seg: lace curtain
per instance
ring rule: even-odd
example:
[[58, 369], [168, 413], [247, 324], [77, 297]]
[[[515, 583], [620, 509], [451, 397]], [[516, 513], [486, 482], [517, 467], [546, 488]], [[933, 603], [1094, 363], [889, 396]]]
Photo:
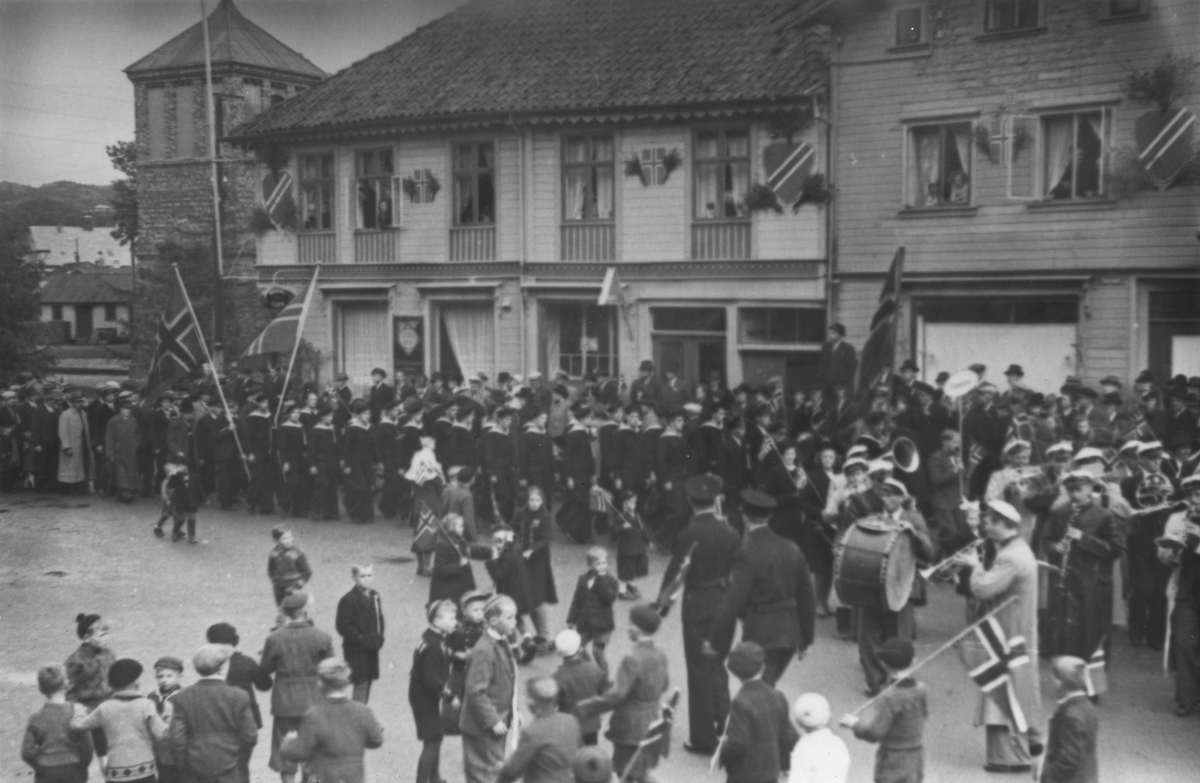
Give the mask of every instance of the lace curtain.
[[1063, 181], [1072, 161], [1074, 149], [1073, 129], [1074, 125], [1074, 117], [1068, 116], [1049, 119], [1045, 122], [1047, 147], [1046, 158], [1046, 178], [1045, 195], [1050, 196]]
[[455, 355], [464, 378], [468, 378], [481, 371], [489, 374], [493, 374], [492, 357], [494, 348], [493, 335], [493, 309], [490, 303], [449, 304], [441, 306], [441, 322]]
[[914, 129], [909, 133], [909, 186], [908, 205], [913, 207], [936, 206], [939, 202], [939, 177], [941, 169], [941, 149], [939, 128], [933, 127]]

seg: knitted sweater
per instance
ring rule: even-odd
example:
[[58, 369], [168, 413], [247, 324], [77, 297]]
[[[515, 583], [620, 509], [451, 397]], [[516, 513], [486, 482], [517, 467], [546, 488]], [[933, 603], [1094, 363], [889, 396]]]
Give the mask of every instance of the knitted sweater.
[[104, 772], [106, 781], [134, 780], [156, 774], [154, 746], [166, 736], [167, 726], [159, 716], [153, 702], [134, 690], [124, 690], [116, 693], [87, 714], [72, 719], [71, 728], [78, 730], [103, 729], [108, 742], [107, 765]]
[[21, 750], [21, 758], [33, 768], [78, 764], [85, 768], [91, 761], [93, 750], [89, 733], [71, 730], [70, 723], [77, 705], [46, 703], [40, 710], [32, 715], [28, 722]]

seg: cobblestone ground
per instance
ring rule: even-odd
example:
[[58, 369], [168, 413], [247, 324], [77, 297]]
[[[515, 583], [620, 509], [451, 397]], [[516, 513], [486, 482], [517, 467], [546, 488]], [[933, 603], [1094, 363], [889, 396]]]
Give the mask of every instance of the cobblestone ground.
[[[77, 612], [99, 612], [111, 620], [116, 654], [136, 658], [148, 667], [161, 654], [190, 658], [210, 623], [229, 620], [239, 628], [243, 651], [256, 656], [275, 615], [265, 568], [275, 518], [201, 510], [198, 545], [173, 544], [150, 535], [158, 504], [145, 500], [127, 507], [102, 498], [19, 495], [0, 496], [0, 705], [0, 778], [7, 782], [33, 778], [18, 756], [25, 718], [40, 705], [34, 674], [40, 665], [62, 662], [77, 644], [72, 621]], [[337, 598], [350, 587], [349, 566], [355, 562], [374, 563], [387, 621], [387, 641], [382, 653], [382, 678], [375, 687], [370, 704], [385, 727], [385, 747], [368, 754], [369, 779], [376, 781], [412, 779], [419, 751], [406, 694], [412, 651], [423, 628], [422, 607], [427, 596], [427, 580], [417, 578], [409, 554], [410, 532], [386, 521], [362, 526], [293, 520], [298, 542], [314, 566], [315, 624], [332, 633]], [[1163, 677], [1156, 653], [1128, 647], [1120, 633], [1101, 713], [1101, 768], [1103, 781], [1192, 782], [1200, 773], [1200, 719], [1179, 720], [1171, 714], [1170, 683]], [[971, 726], [976, 695], [954, 655], [943, 656], [921, 674], [930, 691], [931, 716], [926, 732], [927, 782], [965, 783], [997, 779], [983, 772], [983, 733]], [[855, 647], [837, 639], [830, 620], [820, 620], [818, 641], [804, 662], [792, 664], [779, 686], [790, 699], [809, 689], [827, 694], [837, 716], [860, 704], [862, 686]], [[941, 586], [933, 588], [930, 604], [920, 611], [919, 656], [963, 626], [962, 600]], [[724, 779], [708, 773], [708, 760], [681, 751], [686, 737], [686, 692], [670, 758], [657, 771], [662, 783]], [[550, 612], [553, 628], [562, 628], [574, 579], [583, 569], [584, 547], [557, 541], [553, 555], [561, 603]], [[685, 677], [678, 613], [672, 613], [659, 637], [670, 656], [672, 682], [683, 685]], [[851, 781], [871, 781], [873, 748], [841, 731], [852, 752]], [[442, 775], [451, 782], [462, 780], [460, 743], [449, 737], [443, 747]], [[609, 659], [615, 662], [627, 651], [625, 605], [621, 605]], [[269, 731], [263, 730], [253, 762], [255, 780], [278, 780], [265, 768]], [[642, 593], [654, 595], [666, 561], [655, 556]], [[553, 671], [556, 659], [547, 656], [522, 669], [522, 677]], [[1042, 665], [1047, 711], [1053, 707], [1051, 684]], [[489, 581], [481, 564], [474, 565], [478, 582], [485, 588]], [[267, 712], [270, 694], [259, 694], [259, 702]], [[142, 680], [143, 689], [154, 687], [149, 672]], [[1026, 775], [1003, 775], [999, 778], [1027, 780]]]

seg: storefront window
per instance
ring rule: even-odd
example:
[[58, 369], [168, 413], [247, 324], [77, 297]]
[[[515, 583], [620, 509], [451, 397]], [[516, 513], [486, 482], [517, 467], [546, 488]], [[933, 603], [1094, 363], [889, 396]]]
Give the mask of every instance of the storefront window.
[[739, 343], [822, 343], [825, 337], [826, 314], [824, 308], [740, 308], [739, 313]]
[[561, 370], [573, 378], [581, 378], [587, 374], [603, 371], [614, 375], [617, 371], [616, 317], [614, 308], [581, 303], [554, 303], [546, 305], [546, 315], [543, 326], [547, 368], [552, 372]]

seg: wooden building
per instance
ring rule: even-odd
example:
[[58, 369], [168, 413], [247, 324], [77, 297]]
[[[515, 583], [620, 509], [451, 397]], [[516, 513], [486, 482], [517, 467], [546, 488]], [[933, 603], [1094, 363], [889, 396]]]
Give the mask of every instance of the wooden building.
[[1182, 160], [1195, 150], [1194, 112], [1200, 110], [1200, 81], [1165, 113], [1151, 102], [1131, 99], [1125, 90], [1131, 69], [1148, 69], [1168, 55], [1193, 58], [1200, 53], [1200, 4], [1190, 0], [937, 0], [826, 0], [807, 20], [830, 26], [833, 38], [830, 83], [834, 146], [834, 317], [846, 324], [852, 342], [864, 339], [889, 262], [898, 245], [907, 248], [900, 323], [900, 351], [915, 358], [927, 380], [981, 361], [997, 379], [1011, 362], [1025, 366], [1029, 386], [1054, 392], [1069, 373], [1094, 383], [1111, 374], [1128, 381], [1149, 366], [1160, 383], [1173, 374], [1200, 375], [1200, 194], [1195, 171], [1173, 179], [1171, 170], [1154, 172], [1167, 187], [1136, 190], [1136, 160]]
[[[616, 0], [600, 3], [565, 0], [475, 0], [234, 130], [230, 139], [283, 166], [276, 179], [286, 186], [263, 204], [280, 225], [258, 240], [259, 282], [303, 291], [317, 263], [322, 267], [304, 338], [322, 353], [322, 376], [345, 370], [361, 388], [374, 366], [469, 375], [566, 371], [573, 380], [602, 369], [631, 381], [645, 358], [693, 383], [715, 371], [731, 384], [786, 374], [797, 380], [814, 366], [826, 326], [826, 207], [818, 203], [769, 209], [775, 191], [787, 202], [825, 166], [825, 124], [813, 119], [824, 111], [823, 33], [779, 22], [793, 7], [787, 0]], [[600, 297], [606, 276], [613, 281], [603, 302]]]

